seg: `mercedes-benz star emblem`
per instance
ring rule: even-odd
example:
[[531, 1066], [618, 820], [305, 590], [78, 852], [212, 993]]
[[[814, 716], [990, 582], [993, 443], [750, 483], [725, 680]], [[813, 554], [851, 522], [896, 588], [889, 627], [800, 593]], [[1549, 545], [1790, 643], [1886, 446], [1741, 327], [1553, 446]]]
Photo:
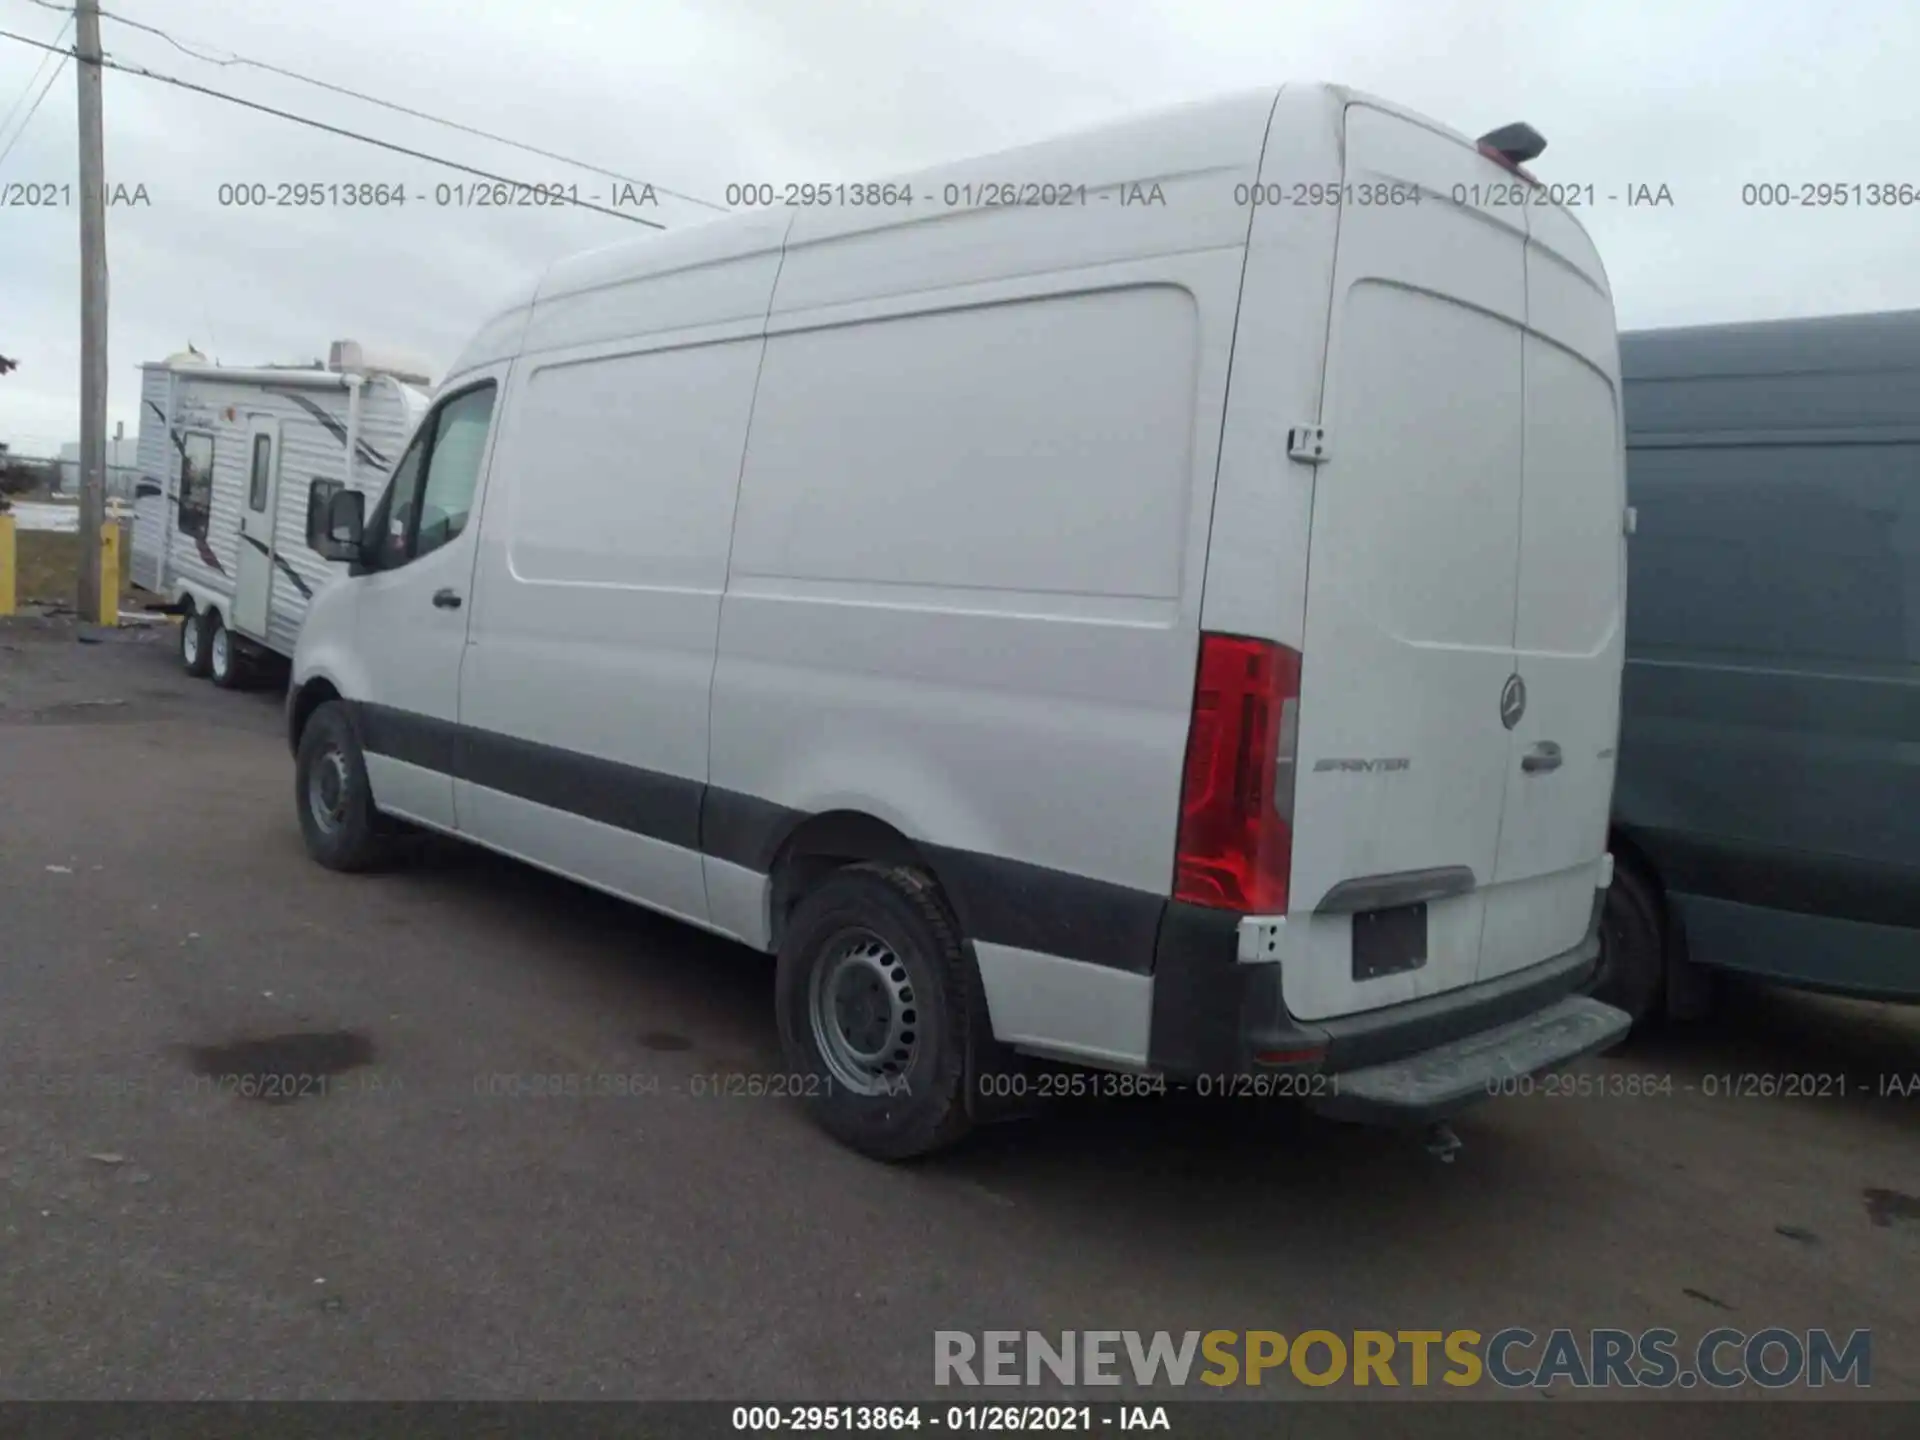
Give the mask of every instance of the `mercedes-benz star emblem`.
[[1524, 714], [1526, 706], [1526, 687], [1520, 675], [1516, 672], [1508, 678], [1501, 693], [1499, 704], [1500, 718], [1505, 729], [1512, 730]]

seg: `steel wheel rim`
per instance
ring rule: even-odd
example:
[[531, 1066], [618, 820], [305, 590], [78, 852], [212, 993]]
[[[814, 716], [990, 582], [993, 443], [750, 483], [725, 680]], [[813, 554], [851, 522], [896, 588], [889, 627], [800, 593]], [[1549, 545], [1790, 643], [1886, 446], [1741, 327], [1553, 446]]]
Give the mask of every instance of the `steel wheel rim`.
[[199, 661], [200, 640], [198, 616], [189, 616], [184, 620], [182, 628], [182, 648], [184, 661], [191, 666]]
[[332, 833], [344, 824], [350, 792], [350, 775], [345, 754], [338, 746], [328, 746], [317, 754], [308, 775], [307, 790], [308, 807], [317, 827], [326, 833]]
[[230, 660], [230, 642], [224, 625], [215, 629], [211, 642], [211, 665], [215, 674], [224, 676], [227, 672]]
[[858, 929], [840, 933], [827, 948], [825, 958], [813, 967], [809, 985], [809, 1018], [815, 1044], [833, 1079], [855, 1093], [872, 1096], [894, 1092], [912, 1064], [919, 1047], [919, 1018], [910, 976], [894, 950], [873, 931]]

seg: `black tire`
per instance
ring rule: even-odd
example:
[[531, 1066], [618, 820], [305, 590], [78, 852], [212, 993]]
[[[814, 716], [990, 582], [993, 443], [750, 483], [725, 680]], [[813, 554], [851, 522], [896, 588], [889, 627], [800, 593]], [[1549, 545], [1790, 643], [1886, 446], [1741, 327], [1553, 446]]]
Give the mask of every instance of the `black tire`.
[[1628, 1013], [1637, 1030], [1659, 1019], [1663, 1012], [1667, 978], [1665, 929], [1661, 899], [1650, 881], [1632, 866], [1617, 862], [1614, 878], [1603, 905], [1600, 967], [1590, 991], [1591, 995]]
[[301, 733], [296, 754], [295, 797], [303, 838], [310, 856], [323, 866], [343, 873], [376, 869], [392, 860], [396, 846], [396, 826], [374, 804], [363, 753], [344, 704], [331, 700], [315, 709]]
[[[238, 640], [226, 626], [218, 611], [208, 611], [206, 618], [205, 645], [209, 677], [218, 688], [233, 690], [245, 688], [247, 679], [247, 659]], [[225, 657], [224, 667], [219, 659], [223, 653]]]
[[[872, 1158], [893, 1161], [926, 1154], [957, 1143], [972, 1126], [966, 1090], [977, 982], [956, 925], [932, 880], [914, 869], [864, 864], [835, 871], [800, 902], [787, 926], [776, 962], [776, 1011], [785, 1057], [792, 1073], [807, 1076], [806, 1097], [815, 1120], [840, 1142]], [[888, 1054], [871, 1069], [852, 1078], [881, 1085], [881, 1093], [862, 1093], [849, 1080], [847, 1051], [832, 1059], [822, 1047], [823, 1028], [844, 1038], [847, 1028], [838, 1018], [816, 1025], [816, 987], [837, 976], [844, 995], [869, 979], [862, 971], [872, 971], [869, 987], [889, 1009], [888, 1041], [898, 1034], [899, 1046], [876, 1045], [868, 1055]], [[826, 1002], [823, 1009], [844, 1018], [841, 1008]]]
[[205, 614], [194, 607], [192, 600], [186, 600], [180, 628], [180, 656], [185, 673], [194, 678], [207, 678], [209, 667]]

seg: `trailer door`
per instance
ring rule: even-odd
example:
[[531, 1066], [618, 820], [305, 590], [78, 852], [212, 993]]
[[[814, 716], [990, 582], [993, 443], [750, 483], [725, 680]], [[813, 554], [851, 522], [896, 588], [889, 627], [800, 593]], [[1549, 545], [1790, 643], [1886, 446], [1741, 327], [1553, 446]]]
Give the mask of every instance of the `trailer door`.
[[277, 418], [252, 417], [249, 428], [248, 479], [242, 508], [231, 629], [264, 643], [267, 637], [271, 602], [274, 549], [273, 519], [276, 509], [279, 474], [280, 428]]

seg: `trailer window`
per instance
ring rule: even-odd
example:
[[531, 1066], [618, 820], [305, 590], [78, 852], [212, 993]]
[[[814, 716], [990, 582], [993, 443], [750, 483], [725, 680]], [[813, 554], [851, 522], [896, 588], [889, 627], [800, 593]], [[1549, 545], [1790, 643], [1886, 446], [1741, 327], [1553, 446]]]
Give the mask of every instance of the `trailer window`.
[[177, 529], [183, 535], [200, 539], [207, 538], [211, 511], [214, 453], [214, 437], [210, 434], [190, 431], [181, 441], [181, 465], [177, 495]]
[[257, 513], [263, 513], [267, 507], [268, 492], [271, 473], [272, 437], [265, 433], [254, 436], [249, 488], [249, 509]]

